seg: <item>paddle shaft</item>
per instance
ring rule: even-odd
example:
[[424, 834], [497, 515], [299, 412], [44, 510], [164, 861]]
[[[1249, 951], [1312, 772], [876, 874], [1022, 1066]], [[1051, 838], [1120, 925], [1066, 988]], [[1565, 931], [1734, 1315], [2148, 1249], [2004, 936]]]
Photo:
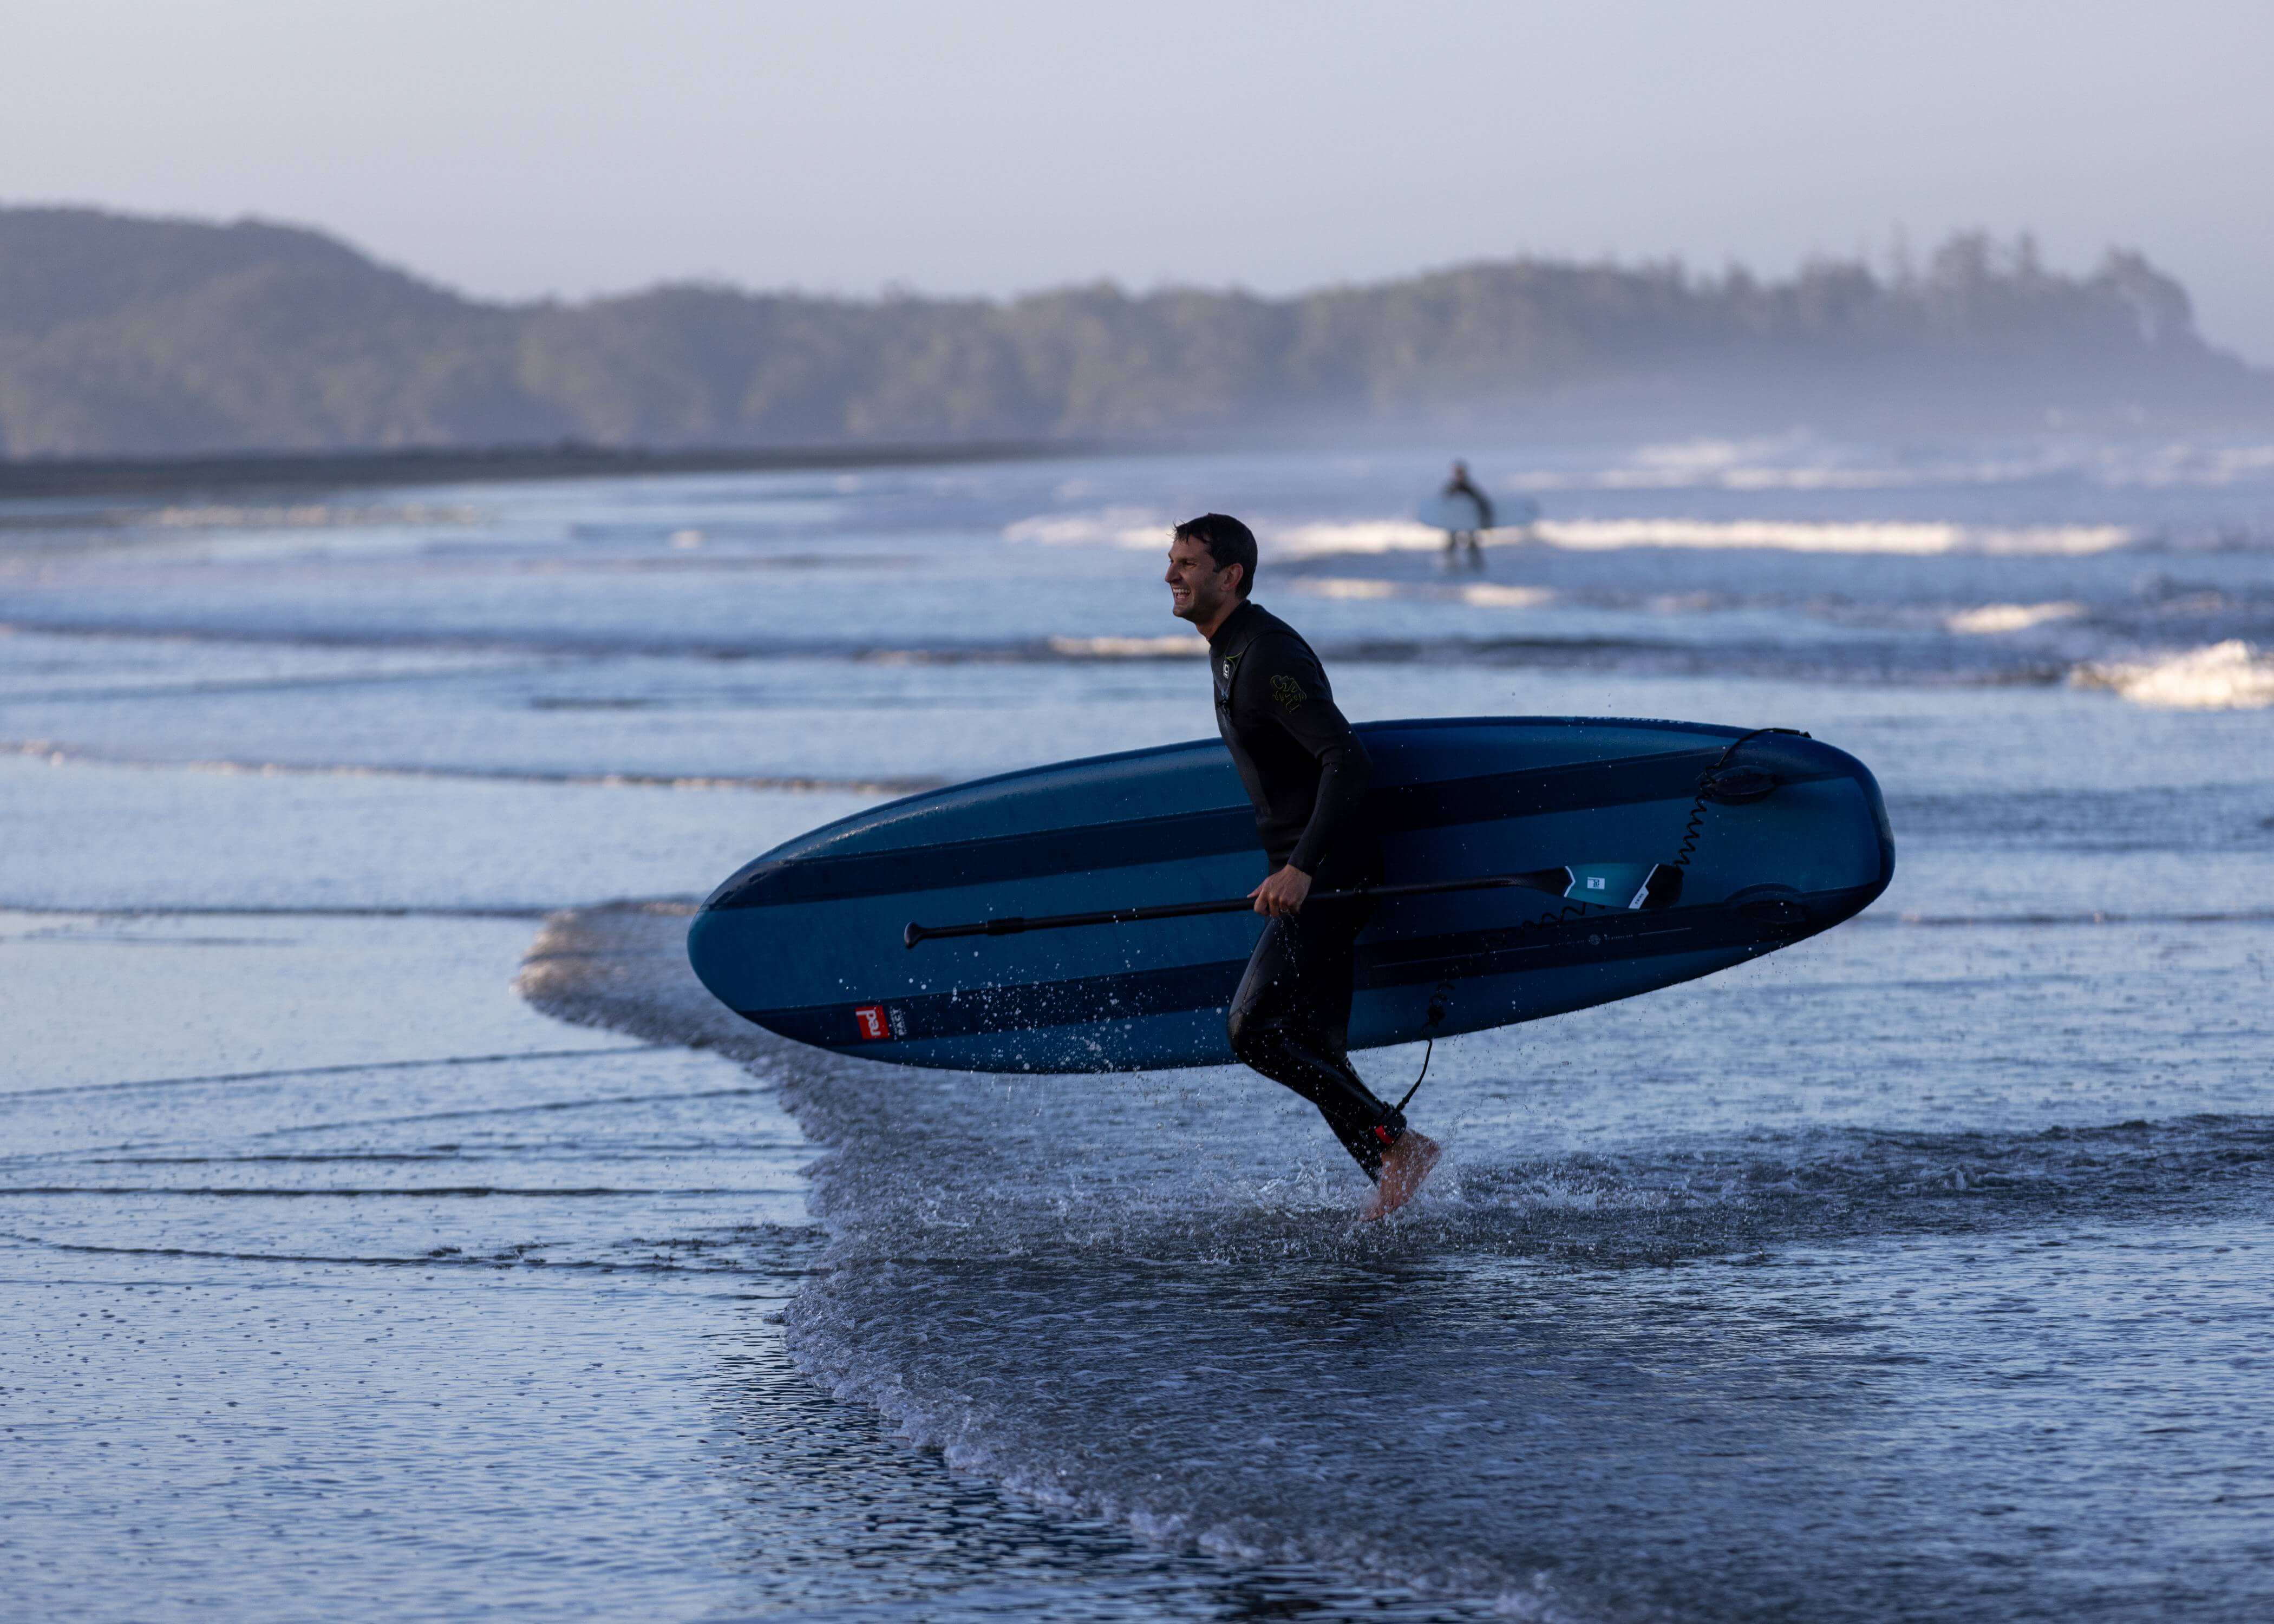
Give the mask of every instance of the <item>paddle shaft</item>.
[[[904, 944], [910, 949], [928, 939], [1022, 934], [1028, 931], [1199, 916], [1254, 910], [1254, 898], [1250, 896], [1187, 903], [1158, 905], [1031, 918], [1017, 916], [936, 927], [910, 922], [904, 931]], [[1526, 873], [1378, 886], [1314, 894], [1305, 905], [1499, 888], [1522, 888], [1544, 891], [1560, 898], [1572, 883], [1569, 869], [1559, 868]]]

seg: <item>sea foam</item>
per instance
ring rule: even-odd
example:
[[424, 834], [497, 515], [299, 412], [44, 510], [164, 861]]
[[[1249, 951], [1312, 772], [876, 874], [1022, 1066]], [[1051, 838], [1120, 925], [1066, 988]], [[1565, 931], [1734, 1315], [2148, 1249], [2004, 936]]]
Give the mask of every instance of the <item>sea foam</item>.
[[[1538, 543], [1562, 550], [1587, 552], [1666, 548], [1897, 555], [2079, 556], [2110, 552], [2139, 539], [2131, 528], [2110, 524], [1977, 526], [1951, 522], [1725, 520], [1662, 516], [1608, 519], [1546, 519], [1532, 523], [1525, 533]], [[1258, 539], [1267, 556], [1285, 559], [1434, 552], [1445, 545], [1445, 531], [1413, 519], [1376, 518], [1258, 525]], [[1170, 526], [1158, 514], [1118, 507], [1088, 513], [1029, 517], [1005, 527], [1006, 540], [1052, 545], [1102, 545], [1141, 549], [1164, 548]]]
[[2084, 605], [2070, 600], [2035, 604], [1992, 604], [1951, 614], [1944, 621], [1945, 629], [1958, 635], [1994, 635], [2029, 629], [2041, 625], [2078, 618], [2088, 613]]
[[2107, 688], [2135, 703], [2162, 709], [2207, 710], [2255, 709], [2274, 705], [2274, 658], [2238, 639], [2232, 639], [2159, 660], [2134, 663], [2107, 663], [2081, 666], [2071, 678], [2077, 686]]
[[1144, 659], [1184, 658], [1206, 654], [1209, 644], [1196, 635], [1186, 633], [1154, 635], [1050, 636], [1048, 644], [1054, 654], [1083, 658], [1133, 658]]
[[[1939, 522], [1802, 522], [1757, 520], [1717, 521], [1665, 516], [1661, 518], [1542, 520], [1530, 527], [1534, 539], [1557, 549], [1593, 552], [1645, 547], [1924, 556], [1955, 553], [2062, 556], [2097, 553], [2123, 546], [2135, 538], [2127, 528], [2110, 525], [1980, 527]], [[1442, 545], [1442, 532], [1415, 523], [1374, 523], [1306, 525], [1272, 536], [1273, 549], [1283, 553], [1367, 553], [1429, 549]]]

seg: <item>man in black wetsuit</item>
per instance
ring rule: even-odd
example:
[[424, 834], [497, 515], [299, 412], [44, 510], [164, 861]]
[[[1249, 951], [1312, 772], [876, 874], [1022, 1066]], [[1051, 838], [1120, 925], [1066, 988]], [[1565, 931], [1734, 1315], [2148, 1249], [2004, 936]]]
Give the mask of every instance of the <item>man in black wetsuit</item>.
[[1312, 1101], [1376, 1187], [1365, 1215], [1385, 1216], [1415, 1194], [1439, 1154], [1438, 1147], [1368, 1089], [1346, 1059], [1356, 938], [1373, 911], [1368, 902], [1306, 903], [1313, 889], [1331, 893], [1380, 881], [1382, 852], [1364, 802], [1371, 769], [1366, 750], [1337, 706], [1314, 652], [1291, 628], [1247, 599], [1256, 568], [1256, 542], [1246, 524], [1210, 513], [1176, 527], [1166, 574], [1174, 614], [1191, 622], [1208, 638], [1218, 726], [1255, 808], [1257, 828], [1273, 870], [1252, 893], [1256, 911], [1269, 917], [1229, 1011], [1228, 1034], [1240, 1061]]

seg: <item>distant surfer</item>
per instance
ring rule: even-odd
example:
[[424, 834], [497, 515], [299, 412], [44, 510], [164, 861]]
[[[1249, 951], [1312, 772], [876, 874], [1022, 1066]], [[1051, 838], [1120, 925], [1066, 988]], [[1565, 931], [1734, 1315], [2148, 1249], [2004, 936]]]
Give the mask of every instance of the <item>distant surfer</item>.
[[1495, 527], [1495, 513], [1492, 500], [1472, 479], [1465, 462], [1457, 459], [1452, 465], [1451, 476], [1439, 495], [1449, 510], [1457, 512], [1464, 502], [1474, 509], [1474, 520], [1469, 528], [1448, 530], [1445, 554], [1449, 564], [1456, 560], [1465, 545], [1472, 568], [1482, 568], [1480, 534]]
[[1305, 904], [1311, 891], [1339, 891], [1380, 882], [1382, 853], [1363, 804], [1372, 768], [1366, 750], [1337, 706], [1318, 658], [1292, 628], [1248, 600], [1258, 563], [1255, 538], [1244, 523], [1209, 513], [1175, 528], [1166, 575], [1175, 615], [1191, 622], [1208, 640], [1218, 726], [1254, 808], [1258, 832], [1273, 869], [1251, 893], [1256, 912], [1269, 916], [1230, 1008], [1227, 1034], [1240, 1061], [1310, 1101], [1376, 1187], [1365, 1215], [1382, 1217], [1412, 1198], [1440, 1154], [1439, 1147], [1367, 1087], [1346, 1058], [1357, 937], [1373, 912], [1369, 902]]

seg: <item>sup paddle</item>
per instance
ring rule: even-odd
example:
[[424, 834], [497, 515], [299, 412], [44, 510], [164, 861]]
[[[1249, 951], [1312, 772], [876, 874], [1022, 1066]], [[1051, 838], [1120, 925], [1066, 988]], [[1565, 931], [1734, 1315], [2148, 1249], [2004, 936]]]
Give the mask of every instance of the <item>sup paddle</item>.
[[[1669, 864], [1574, 864], [1530, 872], [1370, 887], [1316, 894], [1308, 902], [1333, 902], [1508, 888], [1528, 889], [1605, 908], [1654, 911], [1672, 906], [1682, 890], [1682, 871]], [[1148, 906], [1032, 918], [1015, 916], [941, 926], [908, 922], [904, 932], [904, 944], [910, 949], [929, 939], [1023, 934], [1028, 931], [1181, 918], [1253, 910], [1252, 896], [1185, 903]]]

